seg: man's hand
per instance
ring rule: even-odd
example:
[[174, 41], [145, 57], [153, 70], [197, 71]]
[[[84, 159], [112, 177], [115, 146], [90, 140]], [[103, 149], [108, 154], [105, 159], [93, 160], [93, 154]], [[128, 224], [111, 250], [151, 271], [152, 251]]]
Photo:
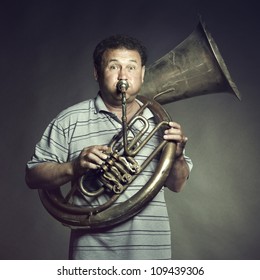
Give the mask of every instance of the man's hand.
[[164, 138], [165, 140], [174, 141], [176, 142], [176, 150], [175, 157], [177, 158], [183, 155], [183, 151], [188, 140], [189, 139], [185, 136], [184, 135], [182, 130], [181, 125], [175, 122], [169, 122], [170, 129], [165, 130]]
[[87, 147], [83, 149], [79, 155], [73, 162], [73, 166], [74, 176], [77, 177], [81, 176], [86, 172], [89, 170], [94, 169], [98, 169], [103, 162], [107, 157], [106, 152], [110, 149], [106, 146], [99, 145], [95, 145], [93, 146]]

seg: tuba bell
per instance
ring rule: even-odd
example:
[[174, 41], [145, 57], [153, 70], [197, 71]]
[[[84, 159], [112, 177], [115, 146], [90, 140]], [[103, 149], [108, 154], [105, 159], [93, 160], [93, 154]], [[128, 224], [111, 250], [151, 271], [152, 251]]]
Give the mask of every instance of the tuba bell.
[[241, 97], [236, 85], [232, 79], [226, 65], [214, 40], [206, 28], [205, 23], [200, 21], [195, 30], [180, 44], [168, 53], [155, 62], [146, 69], [145, 82], [142, 87], [140, 94], [147, 97], [155, 100], [161, 104], [165, 104], [188, 98], [215, 93], [229, 93], [236, 96], [241, 101]]
[[[73, 228], [83, 228], [90, 231], [109, 227], [126, 221], [141, 211], [158, 193], [165, 183], [174, 160], [176, 146], [174, 142], [170, 142], [163, 140], [156, 150], [148, 157], [141, 166], [136, 162], [135, 157], [151, 137], [161, 128], [167, 127], [171, 118], [161, 105], [201, 95], [217, 93], [229, 93], [241, 100], [240, 94], [230, 75], [225, 63], [212, 36], [207, 30], [204, 23], [200, 21], [195, 30], [179, 45], [147, 68], [144, 83], [141, 91], [137, 98], [142, 102], [143, 106], [128, 125], [124, 119], [125, 113], [125, 107], [124, 95], [128, 87], [126, 81], [121, 81], [118, 85], [118, 90], [122, 95], [122, 131], [114, 137], [109, 145], [110, 150], [108, 159], [100, 169], [99, 176], [100, 187], [96, 190], [90, 190], [83, 184], [88, 176], [84, 175], [72, 185], [68, 192], [64, 192], [61, 187], [54, 190], [39, 189], [39, 195], [43, 205], [52, 216], [66, 226]], [[122, 193], [127, 191], [128, 187], [150, 162], [154, 158], [159, 155], [160, 157], [154, 174], [146, 184], [139, 191], [126, 201], [115, 203]], [[96, 206], [80, 206], [74, 205], [72, 198], [76, 191], [80, 191], [83, 196], [94, 197], [101, 195], [106, 191], [110, 194], [109, 199], [103, 204]], [[150, 135], [140, 145], [139, 141], [147, 130], [147, 121], [141, 114], [145, 108], [149, 108], [155, 116], [157, 125]], [[126, 139], [127, 132], [136, 121], [141, 121], [144, 129], [132, 139]]]

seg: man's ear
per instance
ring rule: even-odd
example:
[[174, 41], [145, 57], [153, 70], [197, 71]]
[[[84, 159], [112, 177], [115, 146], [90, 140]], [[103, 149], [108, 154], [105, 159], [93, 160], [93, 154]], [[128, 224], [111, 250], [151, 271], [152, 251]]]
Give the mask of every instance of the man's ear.
[[144, 82], [145, 70], [145, 66], [142, 66], [142, 84]]
[[94, 77], [97, 82], [98, 80], [98, 75], [96, 67], [94, 67]]

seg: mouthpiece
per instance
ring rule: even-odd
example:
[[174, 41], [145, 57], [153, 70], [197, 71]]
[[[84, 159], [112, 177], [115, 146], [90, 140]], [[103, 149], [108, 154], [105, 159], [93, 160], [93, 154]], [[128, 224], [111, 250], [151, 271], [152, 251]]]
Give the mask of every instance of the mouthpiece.
[[126, 81], [128, 80], [119, 80], [116, 86], [118, 91], [122, 93], [125, 93], [127, 90], [129, 86], [128, 82]]

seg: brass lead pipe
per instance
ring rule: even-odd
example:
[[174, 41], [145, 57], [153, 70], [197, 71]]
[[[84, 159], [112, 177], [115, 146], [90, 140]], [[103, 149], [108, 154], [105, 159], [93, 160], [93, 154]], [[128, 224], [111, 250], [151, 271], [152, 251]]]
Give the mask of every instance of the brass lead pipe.
[[126, 101], [126, 93], [124, 92], [122, 92], [122, 125], [123, 139], [124, 153], [127, 154], [127, 110], [126, 106], [127, 108]]

